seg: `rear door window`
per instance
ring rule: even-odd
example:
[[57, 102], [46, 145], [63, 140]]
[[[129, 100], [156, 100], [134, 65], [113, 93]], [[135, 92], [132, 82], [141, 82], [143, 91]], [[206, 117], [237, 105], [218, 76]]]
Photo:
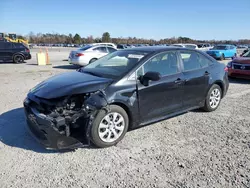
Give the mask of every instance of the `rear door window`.
[[186, 71], [190, 71], [199, 69], [207, 67], [213, 63], [212, 61], [203, 55], [197, 52], [193, 51], [181, 51], [180, 54], [182, 59], [184, 72]]
[[12, 47], [17, 48], [24, 48], [24, 45], [20, 43], [16, 43], [12, 45], [14, 46]]
[[105, 47], [99, 47], [95, 48], [92, 50], [97, 51], [103, 53], [108, 53], [107, 48]]

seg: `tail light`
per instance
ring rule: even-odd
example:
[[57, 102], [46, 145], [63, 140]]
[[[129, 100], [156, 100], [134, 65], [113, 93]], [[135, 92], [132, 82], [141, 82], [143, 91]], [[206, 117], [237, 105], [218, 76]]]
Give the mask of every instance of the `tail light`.
[[231, 68], [232, 68], [232, 62], [233, 61], [229, 62], [225, 68], [224, 67], [225, 72], [228, 72], [228, 69]]
[[30, 50], [29, 49], [25, 49], [25, 52], [30, 53]]
[[76, 53], [75, 56], [77, 57], [84, 56], [84, 54], [80, 53]]
[[228, 68], [232, 68], [232, 61], [228, 63], [226, 67]]
[[228, 68], [227, 65], [224, 69], [225, 72], [228, 72]]

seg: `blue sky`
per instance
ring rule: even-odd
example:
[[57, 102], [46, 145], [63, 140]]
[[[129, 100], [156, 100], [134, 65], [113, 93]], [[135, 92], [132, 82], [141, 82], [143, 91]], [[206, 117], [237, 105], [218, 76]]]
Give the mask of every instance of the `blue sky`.
[[183, 36], [195, 39], [241, 39], [250, 38], [250, 0], [168, 0], [40, 0], [1, 0], [0, 7], [0, 31], [7, 32], [14, 32], [18, 34], [27, 34], [31, 31], [36, 33], [40, 32], [44, 33], [51, 32], [67, 34], [71, 33], [73, 34], [78, 33], [83, 37], [91, 35], [95, 37], [101, 36], [103, 32], [108, 31], [112, 37], [126, 37], [131, 36], [156, 39]]

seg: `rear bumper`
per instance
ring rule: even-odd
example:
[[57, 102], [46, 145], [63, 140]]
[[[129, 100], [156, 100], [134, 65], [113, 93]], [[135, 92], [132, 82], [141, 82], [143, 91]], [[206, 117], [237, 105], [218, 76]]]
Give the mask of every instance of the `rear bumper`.
[[52, 127], [55, 127], [55, 123], [44, 115], [39, 113], [36, 109], [34, 109], [29, 106], [24, 101], [24, 107], [26, 118], [27, 124], [27, 128], [28, 130], [35, 139], [47, 149], [58, 150], [69, 149], [73, 149], [81, 147], [85, 146], [84, 145], [84, 144], [72, 137], [68, 137], [64, 135], [61, 134]]
[[89, 64], [89, 60], [82, 59], [78, 58], [68, 58], [68, 60], [69, 64], [80, 65], [81, 66], [85, 66]]
[[28, 60], [32, 58], [31, 54], [27, 54], [26, 56], [25, 54], [25, 60]]

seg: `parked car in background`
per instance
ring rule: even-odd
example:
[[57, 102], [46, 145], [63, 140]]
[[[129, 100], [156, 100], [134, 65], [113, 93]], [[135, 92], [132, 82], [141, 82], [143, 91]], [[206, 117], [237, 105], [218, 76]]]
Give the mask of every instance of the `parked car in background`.
[[70, 52], [68, 60], [69, 63], [72, 64], [83, 66], [87, 65], [106, 55], [115, 51], [117, 50], [115, 48], [103, 45], [87, 45], [77, 50], [74, 50]]
[[54, 149], [63, 149], [80, 147], [87, 144], [93, 144], [99, 147], [107, 147], [115, 145], [123, 138], [127, 131], [136, 128], [178, 115], [193, 109], [202, 108], [208, 112], [216, 110], [220, 104], [222, 98], [226, 95], [229, 84], [227, 74], [224, 70], [225, 66], [204, 53], [196, 50], [183, 48], [169, 47], [139, 47], [116, 51], [78, 70], [61, 74], [53, 77], [39, 84], [28, 93], [27, 97], [24, 101], [24, 106], [28, 127], [36, 138], [47, 148]]
[[226, 58], [232, 58], [232, 59], [236, 57], [237, 55], [237, 51], [235, 46], [233, 45], [217, 45], [215, 46], [211, 49], [207, 51], [207, 54], [215, 58], [216, 59], [224, 60]]
[[248, 51], [241, 56], [242, 57], [235, 58], [230, 62], [229, 62], [227, 66], [228, 70], [228, 76], [231, 77], [243, 78], [250, 79], [250, 51]]
[[98, 45], [108, 46], [116, 49], [117, 47], [117, 45], [113, 43], [92, 43], [88, 45], [98, 46], [96, 45], [100, 46]]
[[206, 51], [212, 49], [213, 47], [211, 44], [207, 43], [202, 43], [197, 45], [199, 50]]
[[25, 44], [19, 43], [15, 43], [4, 41], [0, 41], [0, 61], [4, 62], [7, 61], [12, 61], [16, 63], [22, 63], [26, 60], [32, 59], [31, 58], [31, 56], [29, 48], [24, 45]]
[[198, 46], [195, 44], [185, 44], [179, 43], [181, 44], [173, 44], [172, 46], [180, 47], [192, 49], [198, 49]]
[[117, 47], [117, 49], [124, 49], [128, 48], [127, 45], [123, 44], [118, 44]]

